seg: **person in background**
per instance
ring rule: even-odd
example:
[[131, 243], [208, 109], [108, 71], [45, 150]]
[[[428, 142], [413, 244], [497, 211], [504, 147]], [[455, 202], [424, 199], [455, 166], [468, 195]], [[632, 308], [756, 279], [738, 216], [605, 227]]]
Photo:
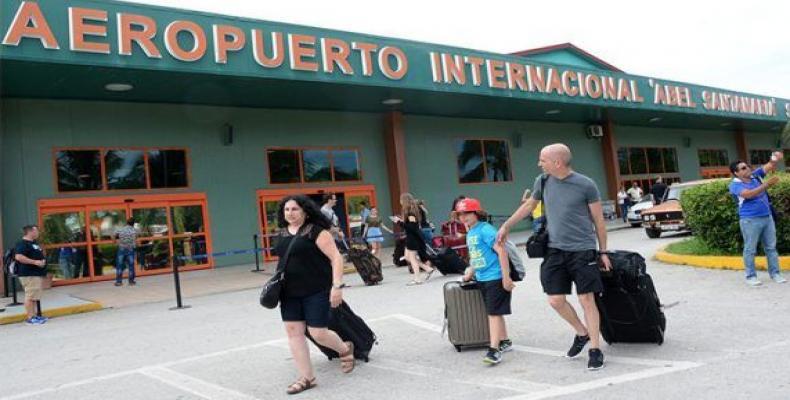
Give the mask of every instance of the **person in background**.
[[39, 229], [36, 225], [28, 225], [23, 228], [23, 237], [16, 245], [14, 251], [14, 258], [18, 265], [18, 270], [17, 275], [24, 289], [25, 297], [24, 302], [24, 306], [26, 313], [26, 318], [25, 322], [30, 325], [40, 325], [46, 323], [48, 318], [36, 315], [36, 302], [40, 301], [43, 289], [43, 280], [47, 273], [46, 261], [44, 251], [37, 242], [40, 234]]
[[652, 193], [654, 204], [661, 204], [663, 200], [667, 190], [667, 185], [663, 181], [662, 177], [658, 176], [655, 181], [650, 190], [651, 195]]
[[627, 192], [631, 199], [631, 204], [635, 204], [639, 203], [642, 199], [643, 195], [643, 191], [640, 187], [638, 182], [633, 182], [631, 187]]
[[137, 244], [136, 241], [138, 233], [134, 226], [136, 220], [132, 217], [127, 220], [127, 225], [115, 231], [115, 235], [118, 247], [118, 252], [116, 262], [116, 273], [115, 286], [122, 286], [122, 281], [124, 269], [128, 268], [128, 284], [132, 286], [136, 285], [135, 276], [135, 257]]
[[617, 194], [617, 199], [620, 209], [622, 216], [623, 222], [628, 223], [627, 216], [631, 204], [631, 200], [629, 194], [627, 193], [623, 184], [621, 184], [619, 190]]
[[428, 212], [426, 204], [423, 200], [416, 200], [417, 204], [420, 215], [420, 228], [425, 242], [430, 244], [432, 242], [434, 226], [428, 219]]
[[511, 294], [515, 286], [510, 276], [510, 269], [508, 254], [502, 243], [496, 240], [497, 232], [496, 228], [486, 221], [488, 217], [478, 200], [467, 198], [460, 201], [457, 206], [460, 217], [469, 228], [466, 238], [470, 256], [469, 266], [465, 272], [463, 281], [470, 281], [474, 278], [478, 283], [484, 302], [488, 319], [490, 341], [488, 350], [483, 360], [485, 364], [494, 365], [499, 364], [502, 359], [502, 353], [512, 350], [513, 346], [508, 335], [504, 316], [511, 314]]
[[361, 207], [360, 213], [360, 217], [361, 223], [359, 233], [361, 237], [365, 237], [366, 223], [367, 218], [371, 215], [371, 210], [368, 206], [368, 202], [364, 200], [359, 202], [359, 207]]
[[330, 232], [337, 243], [344, 238], [344, 234], [340, 228], [339, 219], [336, 214], [334, 208], [337, 203], [337, 196], [333, 193], [328, 193], [324, 195], [323, 204], [320, 210], [323, 215], [330, 221], [331, 225]]
[[[406, 234], [405, 247], [405, 258], [409, 263], [413, 274], [413, 278], [407, 285], [409, 286], [418, 285], [428, 281], [435, 270], [431, 265], [429, 261], [425, 262], [422, 260], [427, 260], [426, 244], [420, 228], [420, 210], [414, 197], [409, 193], [404, 193], [400, 196], [401, 216], [393, 216], [392, 220], [403, 228]], [[424, 269], [428, 274], [423, 281], [421, 273]]]
[[371, 246], [371, 252], [374, 256], [379, 257], [381, 250], [382, 243], [384, 240], [382, 230], [385, 230], [391, 234], [394, 232], [384, 224], [379, 215], [377, 207], [372, 207], [369, 215], [365, 221], [365, 230], [362, 235]]
[[777, 163], [783, 159], [783, 152], [774, 152], [770, 161], [754, 171], [745, 161], [737, 160], [730, 164], [730, 168], [733, 178], [729, 186], [729, 192], [737, 201], [740, 227], [744, 242], [743, 255], [746, 283], [752, 287], [762, 285], [761, 281], [757, 278], [754, 260], [758, 243], [762, 242], [767, 261], [770, 278], [775, 282], [780, 284], [788, 282], [781, 274], [777, 249], [776, 227], [771, 202], [766, 190], [779, 182], [779, 177], [774, 175], [766, 179], [766, 174], [776, 170]]
[[75, 278], [74, 263], [74, 249], [71, 247], [63, 247], [59, 249], [58, 263], [63, 279], [70, 279]]

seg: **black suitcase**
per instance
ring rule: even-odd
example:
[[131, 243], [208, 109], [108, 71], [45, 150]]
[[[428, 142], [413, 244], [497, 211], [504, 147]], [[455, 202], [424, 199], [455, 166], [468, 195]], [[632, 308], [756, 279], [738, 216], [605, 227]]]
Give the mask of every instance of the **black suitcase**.
[[642, 257], [637, 253], [622, 251], [618, 251], [608, 257], [612, 262], [612, 271], [602, 273], [604, 291], [595, 297], [601, 317], [601, 333], [605, 341], [610, 344], [619, 342], [638, 343], [663, 343], [666, 326], [666, 318], [661, 308], [661, 304], [651, 277], [646, 272], [646, 266]]
[[[338, 334], [343, 341], [351, 341], [354, 345], [354, 358], [360, 360], [369, 362], [369, 354], [377, 340], [375, 333], [370, 329], [363, 319], [356, 315], [351, 309], [345, 301], [336, 308], [330, 309], [330, 316], [328, 328]], [[333, 350], [319, 345], [310, 335], [308, 330], [306, 330], [306, 335], [310, 341], [314, 344], [331, 360], [335, 358], [339, 358], [339, 354]]]
[[370, 286], [379, 284], [383, 279], [382, 266], [380, 260], [366, 249], [357, 248], [352, 246], [348, 251], [348, 258], [352, 263], [366, 285]]
[[433, 265], [438, 271], [444, 275], [453, 274], [463, 274], [467, 266], [463, 259], [460, 256], [454, 249], [449, 247], [437, 250], [434, 254], [429, 253], [430, 260]]

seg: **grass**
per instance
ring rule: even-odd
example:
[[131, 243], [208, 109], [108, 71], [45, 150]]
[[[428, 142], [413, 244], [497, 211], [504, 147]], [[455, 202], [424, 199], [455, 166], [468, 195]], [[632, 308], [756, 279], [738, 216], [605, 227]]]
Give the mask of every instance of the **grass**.
[[706, 255], [717, 256], [740, 256], [740, 254], [728, 254], [720, 250], [711, 248], [708, 246], [701, 240], [697, 237], [694, 237], [678, 242], [673, 243], [667, 246], [665, 250], [669, 253], [683, 255], [695, 255], [702, 256]]

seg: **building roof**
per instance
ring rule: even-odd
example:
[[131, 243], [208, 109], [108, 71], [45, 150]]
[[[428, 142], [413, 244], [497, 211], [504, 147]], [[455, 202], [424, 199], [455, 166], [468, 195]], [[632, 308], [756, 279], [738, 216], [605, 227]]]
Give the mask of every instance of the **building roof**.
[[[569, 42], [554, 45], [524, 50], [512, 53], [513, 55], [520, 56], [538, 61], [552, 62], [553, 57], [557, 64], [564, 64], [580, 66], [587, 66], [589, 63], [598, 68], [615, 72], [625, 72], [611, 64], [576, 46]], [[571, 60], [566, 56], [570, 55]]]

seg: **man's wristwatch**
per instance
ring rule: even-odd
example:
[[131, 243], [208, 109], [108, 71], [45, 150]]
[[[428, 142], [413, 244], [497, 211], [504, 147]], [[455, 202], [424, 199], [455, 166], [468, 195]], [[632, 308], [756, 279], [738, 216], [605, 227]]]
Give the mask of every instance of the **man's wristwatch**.
[[344, 283], [339, 283], [341, 284], [334, 284], [333, 283], [332, 288], [337, 289], [342, 289], [348, 286]]

